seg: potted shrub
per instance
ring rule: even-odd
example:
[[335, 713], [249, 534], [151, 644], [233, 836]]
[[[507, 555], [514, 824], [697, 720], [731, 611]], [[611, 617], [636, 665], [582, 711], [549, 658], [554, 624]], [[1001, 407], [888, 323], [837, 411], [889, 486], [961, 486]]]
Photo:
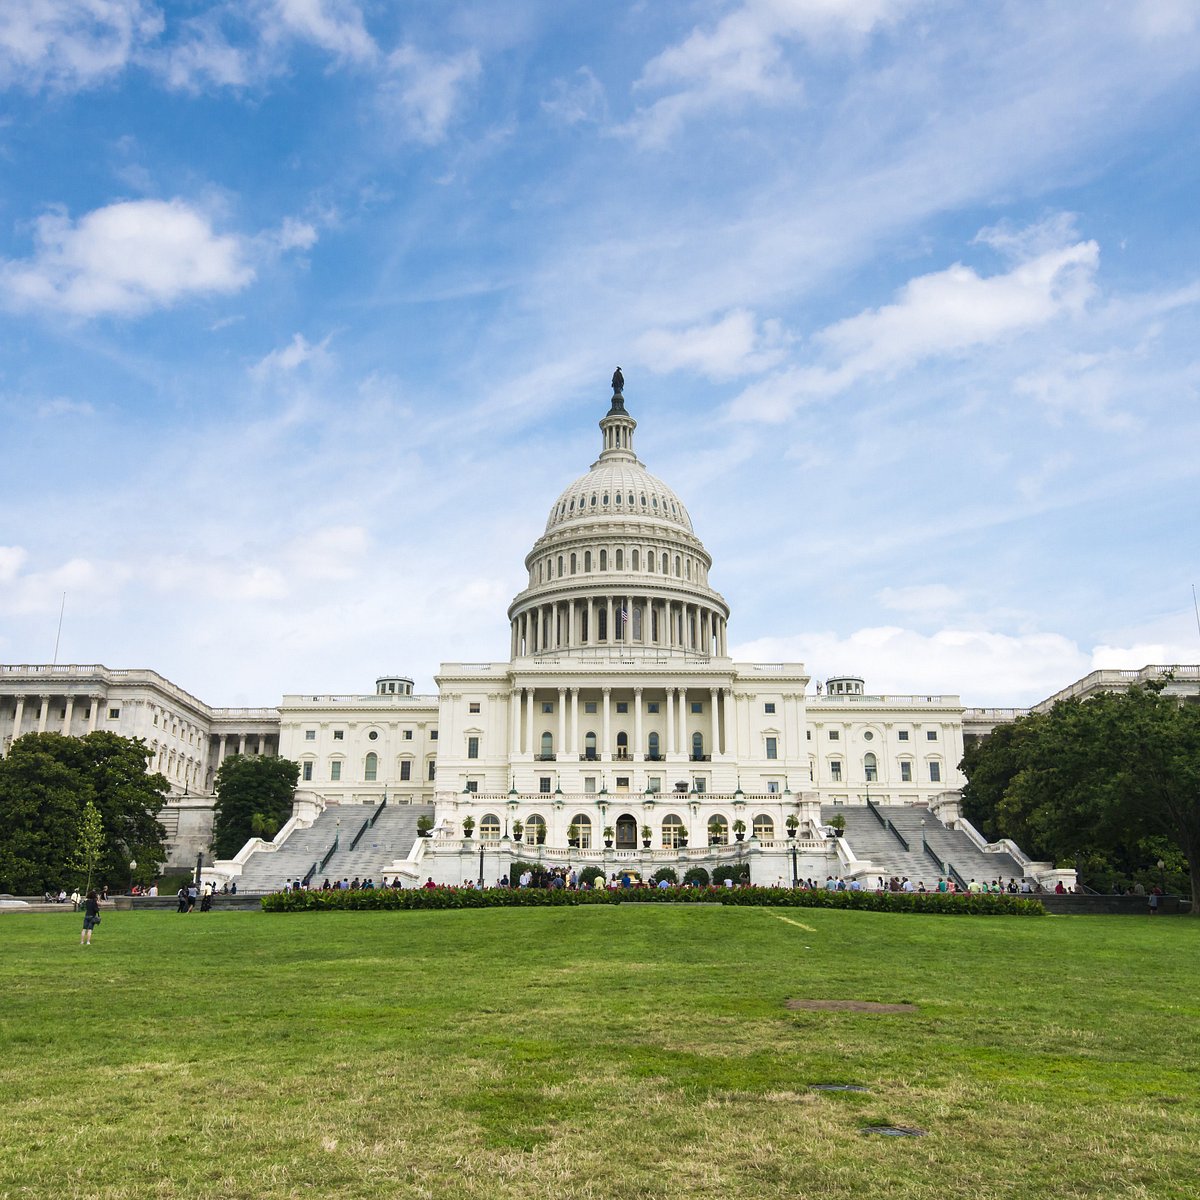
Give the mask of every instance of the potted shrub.
[[612, 848], [614, 836], [614, 828], [611, 826], [605, 826], [603, 830], [603, 835], [606, 848]]
[[785, 823], [787, 830], [788, 838], [795, 838], [799, 822], [798, 817], [794, 814], [790, 814], [787, 818]]
[[567, 831], [568, 841], [568, 845], [572, 847], [577, 847], [579, 840], [579, 827], [574, 821], [569, 824]]
[[538, 845], [542, 845], [546, 842], [547, 828], [544, 822], [536, 826], [536, 842]]
[[431, 817], [425, 815], [418, 818], [416, 826], [418, 837], [427, 838], [432, 835], [433, 821]]
[[833, 836], [839, 838], [843, 836], [846, 825], [845, 816], [841, 813], [835, 813], [829, 823], [830, 827], [833, 832]]
[[644, 824], [641, 829], [642, 843], [644, 849], [649, 849], [651, 845], [651, 841], [653, 834], [653, 828], [648, 824]]
[[732, 825], [732, 829], [735, 835], [736, 841], [740, 842], [744, 840], [746, 829], [746, 825], [745, 821], [739, 818], [734, 821]]
[[524, 824], [518, 818], [512, 822], [512, 836], [515, 841], [519, 842], [523, 840]]
[[686, 848], [688, 844], [688, 836], [686, 830], [681, 830], [677, 836], [676, 843], [676, 848]]
[[465, 838], [471, 838], [476, 824], [474, 818], [469, 815], [462, 822], [463, 833]]

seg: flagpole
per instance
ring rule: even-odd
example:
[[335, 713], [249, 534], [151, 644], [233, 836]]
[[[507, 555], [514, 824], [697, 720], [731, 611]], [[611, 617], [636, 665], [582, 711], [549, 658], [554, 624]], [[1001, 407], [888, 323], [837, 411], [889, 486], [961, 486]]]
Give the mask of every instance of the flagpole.
[[66, 592], [64, 591], [60, 608], [60, 614], [57, 631], [52, 665], [56, 666], [60, 642], [62, 625], [65, 608]]

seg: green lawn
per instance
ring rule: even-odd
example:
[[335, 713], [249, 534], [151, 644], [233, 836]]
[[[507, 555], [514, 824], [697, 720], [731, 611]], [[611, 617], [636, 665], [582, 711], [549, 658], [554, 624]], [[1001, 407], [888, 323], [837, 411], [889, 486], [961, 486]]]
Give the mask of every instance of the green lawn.
[[[0, 1197], [202, 1198], [622, 1198], [875, 1197], [915, 1200], [1105, 1197], [1194, 1198], [1200, 1193], [1199, 922], [1176, 918], [988, 918], [901, 916], [833, 911], [627, 905], [595, 908], [294, 915], [107, 912], [91, 949], [80, 949], [76, 916], [0, 915]], [[793, 997], [914, 1002], [915, 1014], [788, 1011]], [[872, 1122], [925, 1128], [918, 1140], [863, 1136]], [[869, 1094], [812, 1092], [819, 1081], [864, 1084]]]

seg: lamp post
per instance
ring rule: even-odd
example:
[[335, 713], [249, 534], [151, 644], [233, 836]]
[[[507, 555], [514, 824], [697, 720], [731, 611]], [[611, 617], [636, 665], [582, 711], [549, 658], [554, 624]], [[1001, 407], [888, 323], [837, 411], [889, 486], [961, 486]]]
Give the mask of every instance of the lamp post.
[[1162, 894], [1166, 896], [1165, 875], [1165, 861], [1161, 858], [1156, 862], [1160, 873], [1160, 881]]
[[133, 891], [134, 873], [137, 867], [137, 861], [131, 859], [129, 863], [130, 877], [130, 895]]
[[793, 836], [791, 847], [792, 871], [792, 886], [794, 890], [798, 887], [797, 846]]
[[478, 882], [481, 890], [484, 884], [484, 842], [481, 829], [480, 847], [479, 852], [479, 871]]
[[921, 829], [922, 851], [924, 854], [927, 850], [926, 831], [926, 821], [923, 817], [920, 822]]

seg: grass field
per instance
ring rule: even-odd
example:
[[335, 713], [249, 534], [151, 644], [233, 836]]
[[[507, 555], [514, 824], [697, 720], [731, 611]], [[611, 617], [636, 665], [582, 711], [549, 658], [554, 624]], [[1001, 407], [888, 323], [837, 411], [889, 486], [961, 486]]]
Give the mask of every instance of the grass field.
[[[1200, 1193], [1200, 994], [1200, 922], [1176, 918], [982, 918], [898, 916], [834, 911], [628, 905], [577, 909], [291, 915], [107, 912], [91, 949], [80, 949], [76, 916], [0, 916], [0, 1198], [359, 1197], [799, 1198], [886, 1197], [914, 1200], [1105, 1197], [1194, 1198]], [[786, 1001], [800, 998], [911, 1002], [918, 1011], [904, 1014], [788, 1010]], [[921, 1127], [928, 1136], [908, 1139], [863, 1135], [869, 1123]], [[819, 1082], [860, 1083], [869, 1093], [812, 1091]]]

